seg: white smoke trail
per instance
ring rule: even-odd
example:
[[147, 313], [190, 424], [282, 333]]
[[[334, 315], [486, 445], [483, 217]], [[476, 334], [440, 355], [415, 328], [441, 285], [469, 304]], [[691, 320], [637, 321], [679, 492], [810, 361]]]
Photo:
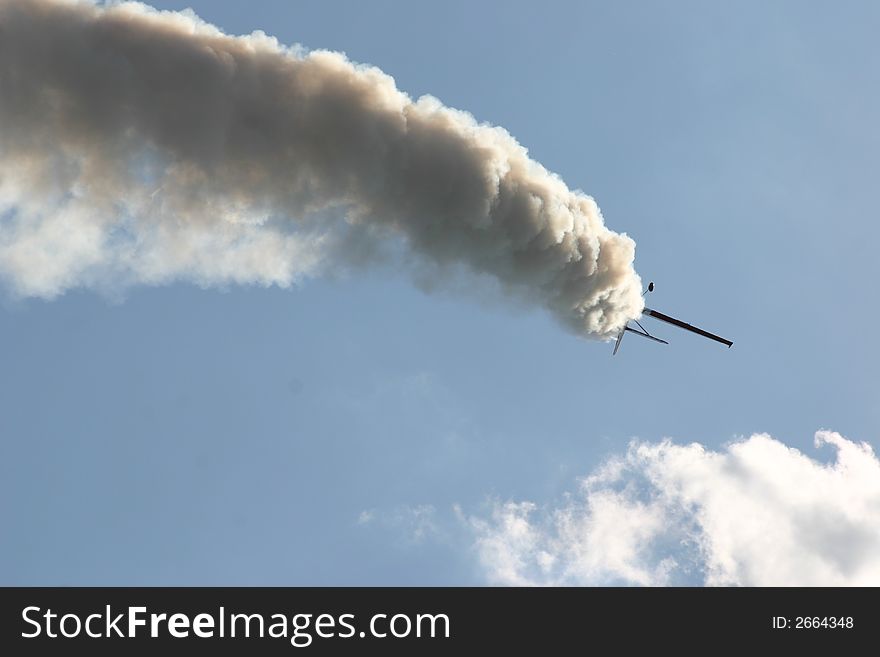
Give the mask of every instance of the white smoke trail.
[[640, 281], [633, 268], [634, 241], [605, 227], [596, 203], [542, 167], [503, 129], [482, 124], [428, 96], [412, 101], [379, 69], [354, 64], [338, 53], [285, 48], [261, 33], [232, 38], [190, 14], [159, 12], [140, 4], [97, 5], [87, 0], [1, 0], [0, 5], [0, 277], [16, 295], [52, 297], [72, 288], [162, 283], [182, 278], [206, 285], [241, 283], [288, 286], [304, 276], [341, 269], [369, 260], [379, 244], [397, 239], [430, 264], [458, 266], [495, 278], [506, 292], [548, 308], [564, 325], [584, 336], [607, 338], [641, 311]]

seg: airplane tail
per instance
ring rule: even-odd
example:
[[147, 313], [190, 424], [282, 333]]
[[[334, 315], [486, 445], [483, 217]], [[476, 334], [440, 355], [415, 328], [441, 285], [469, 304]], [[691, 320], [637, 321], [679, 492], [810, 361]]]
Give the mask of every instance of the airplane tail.
[[638, 320], [634, 320], [636, 324], [639, 328], [637, 329], [629, 326], [628, 323], [624, 327], [619, 334], [612, 355], [616, 355], [620, 347], [623, 337], [626, 332], [631, 332], [653, 341], [663, 344], [668, 344], [668, 342], [649, 333], [641, 324]]
[[626, 326], [620, 332], [617, 338], [613, 352], [612, 356], [616, 355], [620, 347], [623, 338], [626, 331]]

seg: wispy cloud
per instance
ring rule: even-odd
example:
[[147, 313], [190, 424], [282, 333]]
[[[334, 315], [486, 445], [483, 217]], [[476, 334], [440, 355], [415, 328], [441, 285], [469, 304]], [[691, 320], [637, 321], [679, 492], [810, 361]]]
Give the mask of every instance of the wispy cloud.
[[357, 519], [357, 524], [363, 526], [370, 526], [377, 525], [397, 536], [402, 538], [406, 544], [418, 544], [430, 538], [437, 538], [442, 534], [436, 519], [436, 509], [432, 505], [424, 504], [422, 505], [400, 505], [392, 510], [366, 509], [361, 512]]

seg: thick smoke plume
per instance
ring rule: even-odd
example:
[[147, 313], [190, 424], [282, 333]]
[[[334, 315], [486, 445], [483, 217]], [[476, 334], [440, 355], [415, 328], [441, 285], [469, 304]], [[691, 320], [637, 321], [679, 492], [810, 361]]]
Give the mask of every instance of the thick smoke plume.
[[641, 311], [640, 281], [633, 268], [634, 241], [605, 227], [596, 203], [542, 167], [503, 129], [482, 124], [428, 96], [412, 101], [379, 69], [355, 64], [339, 53], [286, 48], [261, 33], [232, 38], [190, 14], [159, 12], [140, 4], [97, 5], [83, 0], [1, 0], [0, 5], [0, 276], [15, 295], [51, 297], [73, 287], [106, 287], [188, 280], [204, 285], [239, 283], [288, 286], [305, 276], [344, 269], [372, 259], [378, 245], [400, 243], [427, 264], [464, 268], [496, 279], [507, 293], [545, 306], [566, 326], [585, 336], [607, 338]]

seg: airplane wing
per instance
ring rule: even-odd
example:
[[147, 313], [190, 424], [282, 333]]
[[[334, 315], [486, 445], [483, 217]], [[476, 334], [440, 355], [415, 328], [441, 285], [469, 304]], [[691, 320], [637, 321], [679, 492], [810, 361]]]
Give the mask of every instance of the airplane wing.
[[665, 322], [721, 343], [731, 347], [733, 342], [687, 323], [669, 316], [658, 311], [645, 307], [643, 310], [643, 314]]

